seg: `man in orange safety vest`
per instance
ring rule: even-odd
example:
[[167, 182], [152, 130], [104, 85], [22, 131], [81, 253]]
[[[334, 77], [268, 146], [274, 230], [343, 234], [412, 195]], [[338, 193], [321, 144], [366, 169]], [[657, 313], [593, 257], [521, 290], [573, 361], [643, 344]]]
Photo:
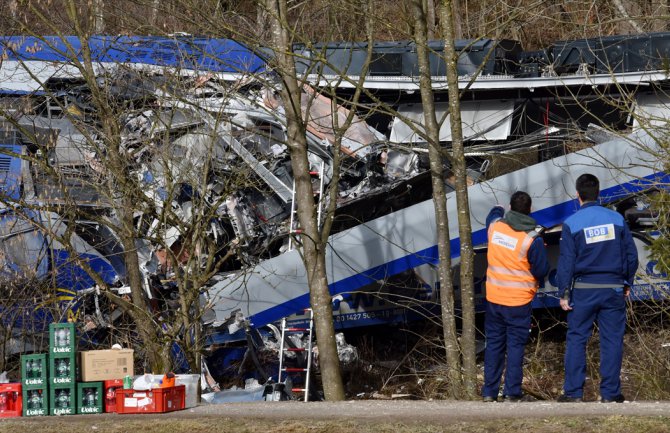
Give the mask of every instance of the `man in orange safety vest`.
[[510, 211], [505, 214], [501, 206], [493, 207], [486, 220], [488, 233], [488, 265], [486, 281], [486, 301], [485, 331], [486, 337], [485, 362], [485, 381], [482, 390], [482, 395], [485, 402], [497, 401], [503, 369], [506, 363], [503, 397], [505, 401], [521, 401], [523, 397], [521, 386], [523, 374], [523, 356], [530, 329], [532, 308], [531, 303], [540, 282], [544, 280], [549, 270], [545, 245], [539, 233], [541, 229], [530, 215], [532, 200], [526, 192], [517, 191], [510, 198]]

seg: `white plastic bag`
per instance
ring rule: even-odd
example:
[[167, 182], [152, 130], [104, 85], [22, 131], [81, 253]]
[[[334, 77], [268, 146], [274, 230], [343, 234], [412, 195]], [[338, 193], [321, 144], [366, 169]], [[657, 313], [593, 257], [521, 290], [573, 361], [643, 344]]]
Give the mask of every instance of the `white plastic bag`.
[[144, 375], [136, 376], [133, 383], [133, 390], [149, 390], [153, 388], [157, 388], [161, 383], [163, 377], [159, 375], [145, 374]]

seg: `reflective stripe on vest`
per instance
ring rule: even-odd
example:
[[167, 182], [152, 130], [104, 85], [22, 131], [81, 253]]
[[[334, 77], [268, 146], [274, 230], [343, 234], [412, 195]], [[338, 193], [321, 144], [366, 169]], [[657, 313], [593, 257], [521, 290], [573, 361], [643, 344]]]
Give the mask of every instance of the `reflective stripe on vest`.
[[488, 233], [488, 264], [486, 284], [486, 297], [488, 301], [501, 305], [512, 306], [524, 305], [531, 301], [537, 290], [538, 283], [531, 271], [531, 266], [527, 258], [528, 251], [537, 234], [536, 232], [515, 231], [508, 225], [501, 221], [496, 221], [490, 225]]

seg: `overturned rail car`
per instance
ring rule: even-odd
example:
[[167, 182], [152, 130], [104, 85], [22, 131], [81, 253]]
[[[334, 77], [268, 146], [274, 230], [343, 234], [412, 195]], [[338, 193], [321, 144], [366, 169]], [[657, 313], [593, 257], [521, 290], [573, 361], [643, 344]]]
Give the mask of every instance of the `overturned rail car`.
[[[457, 44], [466, 153], [473, 183], [469, 188], [473, 243], [485, 252], [484, 218], [493, 205], [505, 202], [515, 190], [526, 190], [532, 195], [536, 221], [549, 229], [545, 235], [554, 265], [557, 258], [561, 222], [578, 208], [573, 188], [575, 178], [586, 171], [597, 175], [602, 181], [602, 202], [624, 214], [635, 234], [641, 265], [633, 291], [635, 300], [666, 295], [668, 278], [657, 271], [646, 247], [654, 236], [654, 213], [648, 195], [667, 187], [667, 176], [659, 162], [669, 102], [664, 90], [669, 76], [662, 66], [667, 62], [670, 34], [661, 33], [557, 42], [542, 52], [523, 52], [511, 41], [461, 41]], [[435, 270], [437, 258], [432, 200], [409, 201], [331, 235], [327, 261], [336, 327], [342, 328], [401, 321], [438, 311], [439, 284]], [[416, 48], [410, 41], [375, 44], [332, 43], [293, 47], [300, 54], [300, 69], [316, 87], [337, 84], [340, 96], [346, 99], [360, 74], [369, 48], [373, 61], [362, 84], [371, 95], [365, 102], [394, 101], [397, 116], [368, 113], [367, 120], [395, 142], [420, 152], [424, 144], [416, 129], [422, 129], [423, 115], [416, 72]], [[298, 252], [287, 252], [244, 272], [225, 275], [208, 291], [218, 325], [234, 323], [244, 317], [257, 327], [304, 309], [310, 300]], [[448, 121], [447, 91], [445, 74], [433, 74], [433, 88], [438, 117], [444, 119], [439, 137], [448, 148], [451, 137]], [[534, 301], [534, 307], [558, 306], [553, 270]], [[486, 267], [485, 254], [476, 256], [475, 285], [481, 303]], [[454, 223], [450, 231], [452, 258], [458, 263], [459, 236]], [[396, 188], [396, 196], [418, 193], [408, 182]], [[454, 197], [448, 196], [449, 221], [457, 221]], [[440, 42], [429, 45], [439, 59]], [[439, 71], [439, 62], [431, 65], [431, 72]], [[291, 316], [298, 323], [304, 316]]]

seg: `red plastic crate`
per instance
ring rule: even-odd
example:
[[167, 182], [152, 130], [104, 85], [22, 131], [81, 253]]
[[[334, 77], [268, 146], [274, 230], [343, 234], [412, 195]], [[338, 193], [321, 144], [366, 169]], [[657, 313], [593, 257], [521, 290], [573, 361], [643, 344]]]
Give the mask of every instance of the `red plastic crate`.
[[116, 389], [116, 409], [118, 414], [155, 413], [163, 413], [185, 409], [185, 385], [179, 385], [173, 387], [159, 388], [143, 391], [128, 389]]
[[0, 417], [18, 417], [22, 416], [22, 387], [21, 383], [6, 383], [4, 384], [0, 384]]
[[105, 400], [104, 405], [104, 409], [106, 413], [116, 413], [116, 395], [115, 393], [116, 389], [123, 388], [123, 379], [113, 379], [111, 380], [105, 380], [103, 384], [104, 390]]

